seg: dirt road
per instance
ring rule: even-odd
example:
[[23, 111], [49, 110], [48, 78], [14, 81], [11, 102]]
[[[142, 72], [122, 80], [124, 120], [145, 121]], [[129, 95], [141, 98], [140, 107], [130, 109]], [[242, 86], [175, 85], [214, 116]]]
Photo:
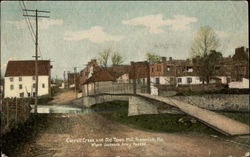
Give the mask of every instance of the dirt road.
[[57, 94], [51, 102], [49, 102], [49, 104], [54, 105], [63, 104], [67, 104], [71, 101], [75, 99], [76, 96], [74, 91], [72, 90], [68, 90]]
[[61, 157], [136, 157], [210, 157], [227, 157], [231, 155], [239, 157], [243, 156], [248, 151], [247, 147], [213, 138], [207, 135], [167, 133], [159, 133], [137, 130], [117, 123], [109, 120], [96, 113], [90, 113], [86, 114], [50, 114], [45, 129], [40, 129], [37, 137], [33, 140], [28, 142], [24, 145], [22, 150], [18, 152], [18, 156]]

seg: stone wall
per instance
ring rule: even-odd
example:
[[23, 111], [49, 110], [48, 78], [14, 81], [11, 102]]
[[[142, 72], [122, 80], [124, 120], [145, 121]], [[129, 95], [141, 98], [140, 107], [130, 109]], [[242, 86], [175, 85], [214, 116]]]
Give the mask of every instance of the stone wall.
[[172, 98], [192, 104], [200, 107], [205, 109], [219, 111], [223, 111], [242, 112], [249, 112], [249, 95], [245, 94], [240, 95], [234, 94], [209, 94], [211, 95], [193, 96], [173, 96]]

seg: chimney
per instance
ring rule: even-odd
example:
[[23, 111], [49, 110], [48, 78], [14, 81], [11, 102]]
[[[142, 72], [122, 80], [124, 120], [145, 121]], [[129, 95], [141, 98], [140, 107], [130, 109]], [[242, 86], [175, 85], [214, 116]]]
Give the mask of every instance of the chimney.
[[91, 59], [91, 62], [89, 63], [93, 63], [91, 64], [96, 63], [96, 59]]
[[166, 57], [162, 57], [162, 62], [166, 62]]

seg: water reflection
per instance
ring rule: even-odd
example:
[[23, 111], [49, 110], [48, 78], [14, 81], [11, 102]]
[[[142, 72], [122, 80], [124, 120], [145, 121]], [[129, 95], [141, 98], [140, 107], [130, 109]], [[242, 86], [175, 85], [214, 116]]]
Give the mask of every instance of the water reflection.
[[[94, 112], [91, 109], [82, 107], [83, 108], [79, 107], [75, 107], [64, 105], [63, 106], [59, 105], [51, 105], [53, 106], [45, 105], [38, 105], [37, 108], [37, 112], [40, 113], [87, 113]], [[31, 113], [34, 113], [34, 105], [31, 105], [32, 108]]]

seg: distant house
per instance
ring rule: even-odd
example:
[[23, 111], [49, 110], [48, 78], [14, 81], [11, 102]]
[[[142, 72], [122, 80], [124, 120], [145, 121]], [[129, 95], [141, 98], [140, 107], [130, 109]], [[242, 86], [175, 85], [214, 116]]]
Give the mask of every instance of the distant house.
[[[169, 60], [166, 60], [166, 57], [162, 57], [162, 62], [160, 63], [150, 65], [150, 79], [153, 84], [170, 85], [195, 85], [202, 84], [202, 80], [199, 75], [200, 66], [198, 61], [201, 58], [197, 57], [192, 59], [180, 60], [173, 59], [172, 57], [169, 57]], [[249, 61], [248, 63], [249, 53], [248, 48], [243, 47], [235, 48], [235, 54], [231, 57], [223, 57], [218, 60], [215, 64], [213, 74], [210, 78], [210, 82], [208, 83], [214, 84], [212, 83], [228, 84], [231, 82], [241, 82], [243, 78], [249, 78]]]
[[[35, 73], [35, 61], [31, 60], [19, 60], [15, 61], [9, 61], [7, 65], [6, 71], [4, 79], [5, 80], [4, 89], [4, 97], [19, 97], [17, 98], [24, 97], [30, 97], [35, 96], [35, 84], [36, 80]], [[49, 60], [39, 60], [38, 63], [38, 96], [49, 94], [51, 85], [50, 83], [51, 73], [51, 69], [52, 67]]]
[[229, 83], [229, 88], [233, 88], [244, 89], [248, 89], [249, 87], [249, 79], [243, 78], [242, 81], [232, 82]]
[[129, 73], [131, 69], [131, 66], [129, 65], [114, 65], [114, 66], [106, 68], [109, 73], [114, 77], [117, 83], [129, 83]]
[[80, 84], [82, 84], [88, 79], [92, 76], [92, 74], [96, 72], [101, 70], [101, 68], [102, 67], [98, 66], [96, 59], [92, 59], [90, 62], [89, 61], [87, 65], [82, 71], [81, 69], [79, 76], [80, 74], [79, 78], [80, 76], [79, 80], [80, 78], [79, 82], [80, 80]]
[[112, 88], [112, 84], [116, 79], [105, 69], [104, 69], [97, 72], [93, 73], [93, 75], [84, 82], [82, 88], [83, 96], [90, 95], [98, 94], [96, 92], [96, 91], [101, 92], [99, 91], [105, 92], [107, 89], [107, 93], [109, 90], [111, 86]]
[[146, 85], [150, 82], [150, 67], [148, 62], [146, 61], [142, 61], [140, 62], [131, 62], [131, 70], [129, 72], [129, 78], [131, 83], [132, 83], [134, 79], [135, 80], [137, 84]]
[[67, 85], [68, 83], [69, 88], [75, 88], [76, 85], [76, 89], [79, 90], [80, 88], [80, 83], [79, 85], [80, 81], [80, 77], [79, 73], [68, 73], [68, 80]]
[[86, 68], [81, 71], [81, 78], [83, 95], [90, 95], [97, 94], [97, 92], [110, 92], [111, 88], [113, 89], [111, 90], [122, 89], [123, 83], [129, 83], [129, 79], [130, 65], [116, 65], [109, 67], [101, 67], [96, 64], [96, 60], [91, 60], [88, 64]]
[[172, 85], [184, 85], [201, 84], [200, 78], [197, 73], [197, 67], [193, 64], [192, 60], [186, 59], [188, 60], [176, 60], [171, 58], [170, 56], [168, 61], [165, 57], [161, 57], [163, 58], [161, 63], [154, 64], [150, 65], [150, 75], [151, 81], [153, 84]]

